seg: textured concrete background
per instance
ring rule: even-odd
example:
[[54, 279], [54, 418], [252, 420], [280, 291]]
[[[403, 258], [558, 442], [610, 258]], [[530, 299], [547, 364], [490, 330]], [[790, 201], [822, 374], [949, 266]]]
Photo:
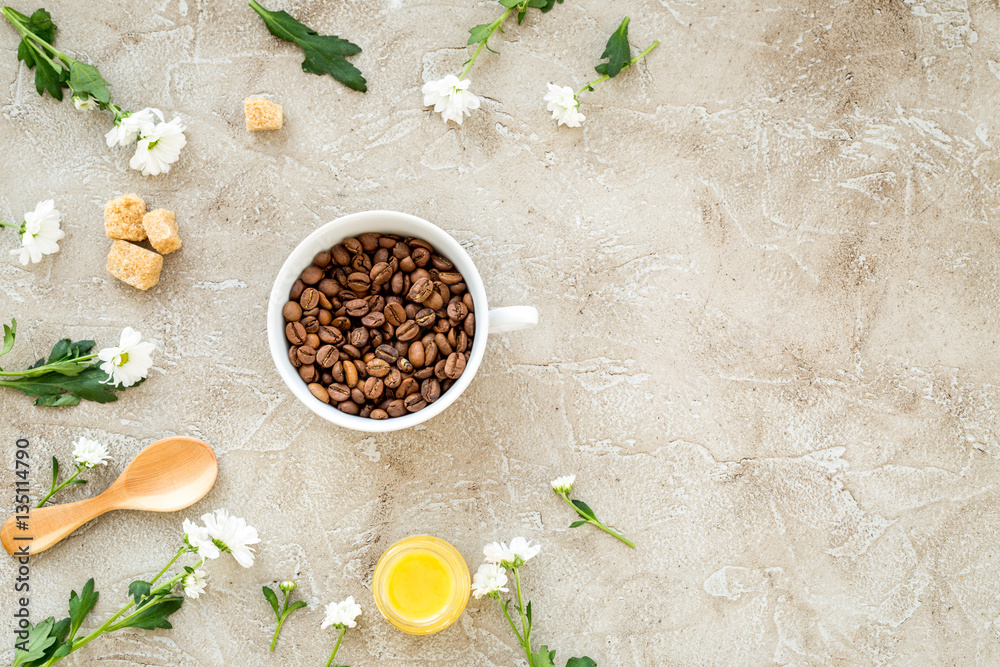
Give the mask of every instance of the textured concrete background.
[[[366, 96], [300, 71], [298, 50], [273, 38], [242, 1], [46, 2], [60, 27], [57, 44], [99, 65], [119, 103], [182, 115], [190, 143], [168, 177], [144, 178], [127, 168], [129, 152], [103, 146], [110, 119], [37, 97], [26, 69], [14, 62], [15, 32], [0, 28], [2, 218], [11, 219], [51, 196], [65, 213], [64, 251], [26, 270], [6, 255], [16, 235], [0, 231], [0, 314], [17, 315], [23, 332], [8, 367], [30, 363], [63, 334], [112, 344], [125, 324], [135, 326], [159, 344], [151, 379], [113, 405], [37, 410], [21, 394], [0, 393], [5, 464], [17, 436], [31, 437], [39, 492], [52, 454], [68, 461], [72, 439], [84, 434], [111, 443], [114, 462], [62, 497], [71, 500], [104, 488], [143, 445], [171, 433], [201, 436], [219, 452], [220, 480], [205, 501], [178, 515], [110, 514], [33, 561], [34, 617], [64, 612], [65, 594], [93, 574], [102, 593], [94, 622], [119, 606], [129, 580], [154, 574], [179, 543], [181, 519], [224, 506], [248, 518], [264, 538], [253, 570], [216, 563], [207, 595], [176, 614], [174, 631], [130, 632], [92, 643], [68, 665], [320, 665], [334, 638], [319, 629], [321, 604], [353, 594], [365, 608], [359, 629], [348, 634], [339, 658], [348, 665], [524, 665], [496, 604], [473, 602], [458, 624], [433, 638], [406, 637], [381, 621], [368, 589], [375, 560], [393, 540], [424, 531], [451, 540], [475, 567], [483, 542], [522, 534], [543, 544], [543, 554], [526, 569], [538, 641], [606, 665], [987, 665], [1000, 663], [998, 263], [1000, 11], [995, 1], [937, 0], [736, 4], [717, 0], [573, 0], [507, 31], [471, 72], [484, 108], [458, 129], [421, 107], [421, 83], [459, 69], [467, 28], [498, 15], [493, 2], [278, 2], [314, 28], [356, 40], [371, 90]], [[537, 329], [491, 337], [486, 362], [463, 399], [424, 429], [373, 438], [329, 426], [296, 402], [277, 378], [266, 349], [264, 310], [272, 278], [289, 250], [314, 227], [351, 211], [394, 208], [433, 220], [455, 235], [478, 263], [493, 305], [534, 304], [542, 314]], [[141, 294], [104, 274], [103, 201], [132, 190], [177, 214], [185, 248], [167, 258], [160, 286]], [[578, 87], [587, 80], [608, 35], [627, 13], [635, 49], [663, 40], [647, 63], [584, 97], [585, 128], [556, 129], [540, 101], [548, 81]], [[576, 471], [579, 495], [640, 545], [634, 552], [590, 529], [566, 530], [571, 517], [546, 486], [551, 477]], [[266, 653], [273, 622], [259, 585], [294, 576], [311, 608], [288, 621], [278, 654]], [[243, 128], [242, 99], [251, 93], [271, 96], [285, 106], [286, 128], [253, 136]], [[12, 561], [0, 559], [0, 601], [11, 606]]]

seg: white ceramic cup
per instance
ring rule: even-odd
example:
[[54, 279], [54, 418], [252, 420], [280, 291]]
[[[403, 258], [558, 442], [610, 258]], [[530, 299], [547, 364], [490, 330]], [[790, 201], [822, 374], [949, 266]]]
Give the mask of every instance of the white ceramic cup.
[[[321, 226], [304, 239], [292, 252], [279, 271], [269, 298], [267, 321], [269, 348], [279, 374], [293, 394], [314, 413], [330, 422], [352, 430], [368, 432], [385, 432], [409, 428], [433, 418], [455, 402], [472, 381], [485, 353], [488, 334], [527, 328], [537, 324], [538, 314], [534, 307], [524, 306], [489, 309], [482, 279], [470, 257], [456, 240], [437, 226], [413, 215], [391, 211], [368, 211], [348, 215]], [[439, 399], [422, 410], [396, 418], [377, 420], [347, 414], [313, 396], [288, 358], [289, 345], [285, 337], [285, 322], [282, 311], [294, 283], [319, 252], [328, 251], [346, 238], [355, 237], [367, 232], [378, 232], [422, 239], [431, 244], [437, 252], [451, 261], [464, 278], [475, 305], [476, 330], [470, 356], [463, 374]]]

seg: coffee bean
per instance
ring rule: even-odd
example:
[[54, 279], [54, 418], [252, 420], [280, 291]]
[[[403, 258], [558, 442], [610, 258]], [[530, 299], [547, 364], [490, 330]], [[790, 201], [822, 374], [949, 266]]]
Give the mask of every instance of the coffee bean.
[[332, 326], [338, 328], [342, 332], [349, 331], [352, 325], [349, 318], [345, 316], [336, 316], [331, 323]]
[[446, 334], [450, 330], [452, 326], [450, 321], [446, 318], [441, 318], [443, 319], [438, 319], [432, 329], [433, 333], [439, 333]]
[[318, 307], [320, 294], [319, 291], [311, 287], [306, 287], [299, 299], [299, 302], [303, 310], [309, 310]]
[[409, 341], [416, 337], [420, 332], [420, 327], [414, 320], [407, 320], [396, 328], [396, 338], [402, 341]]
[[369, 341], [369, 335], [368, 330], [364, 327], [359, 327], [352, 330], [349, 335], [350, 344], [359, 349], [359, 350], [367, 346]]
[[446, 359], [441, 359], [434, 365], [434, 375], [440, 380], [444, 380], [447, 376], [446, 372], [447, 364]]
[[369, 276], [370, 276], [371, 284], [377, 287], [387, 283], [391, 278], [393, 274], [393, 270], [387, 262], [383, 261], [374, 265], [371, 270]]
[[408, 359], [413, 367], [423, 367], [425, 358], [424, 351], [424, 347], [421, 341], [415, 341], [410, 346], [407, 353]]
[[396, 396], [405, 396], [419, 391], [419, 384], [413, 377], [405, 377], [396, 390]]
[[309, 365], [304, 365], [298, 368], [298, 372], [301, 379], [308, 384], [311, 383], [315, 383], [319, 378], [319, 374], [315, 366], [311, 364]]
[[322, 385], [316, 383], [312, 383], [307, 386], [313, 396], [325, 403], [330, 403], [330, 398], [328, 392]]
[[380, 357], [376, 357], [367, 364], [367, 369], [369, 374], [377, 378], [385, 377], [390, 371], [390, 364]]
[[364, 384], [364, 394], [367, 399], [374, 401], [378, 400], [382, 395], [384, 391], [384, 385], [382, 380], [376, 377], [369, 377]]
[[316, 266], [324, 269], [330, 265], [332, 257], [330, 251], [322, 251], [315, 256], [314, 255], [313, 264]]
[[468, 348], [469, 340], [467, 334], [463, 331], [459, 331], [457, 338], [457, 342], [455, 348], [456, 352], [462, 353], [466, 352]]
[[388, 414], [385, 410], [379, 409], [375, 409], [370, 412], [369, 417], [376, 420], [384, 420], [389, 418]]
[[436, 291], [432, 289], [431, 293], [427, 297], [422, 303], [425, 306], [435, 311], [441, 309], [445, 302], [443, 297]]
[[305, 365], [314, 363], [316, 356], [316, 350], [308, 345], [304, 345], [298, 348], [297, 355], [300, 361]]
[[367, 273], [355, 272], [349, 275], [347, 285], [349, 288], [357, 293], [362, 293], [367, 291], [370, 287], [371, 281]]
[[413, 374], [414, 378], [421, 381], [433, 377], [434, 375], [435, 368], [430, 366], [426, 366], [420, 369]]
[[337, 345], [342, 342], [344, 338], [342, 333], [338, 328], [331, 326], [321, 326], [317, 333], [321, 341], [326, 344]]
[[427, 278], [419, 278], [411, 287], [407, 295], [407, 299], [411, 301], [421, 303], [433, 293], [433, 283]]
[[387, 414], [391, 417], [399, 417], [405, 415], [407, 411], [403, 400], [397, 399], [390, 402], [386, 409]]
[[429, 327], [433, 325], [436, 319], [436, 313], [430, 308], [424, 308], [417, 312], [414, 319], [420, 327]]
[[338, 265], [343, 266], [349, 264], [351, 259], [350, 253], [343, 244], [338, 244], [331, 249], [332, 260]]
[[453, 271], [446, 271], [441, 273], [440, 272], [438, 279], [443, 283], [450, 286], [463, 282], [463, 278], [461, 274]]
[[404, 306], [396, 302], [392, 302], [387, 304], [383, 312], [387, 322], [395, 327], [400, 325], [407, 319]]
[[325, 278], [317, 284], [316, 288], [329, 299], [336, 297], [339, 293], [341, 289], [340, 284], [334, 280], [329, 278]]
[[301, 322], [291, 322], [287, 324], [285, 329], [286, 337], [291, 344], [296, 345], [300, 345], [304, 344], [307, 333], [304, 326]]
[[351, 393], [349, 387], [342, 383], [335, 383], [328, 386], [329, 399], [336, 403], [340, 403], [349, 400]]
[[343, 366], [343, 361], [337, 361], [331, 369], [331, 374], [335, 381], [341, 383], [345, 381]]
[[360, 406], [364, 404], [366, 400], [365, 395], [363, 391], [363, 384], [359, 384], [359, 386], [351, 389], [351, 400]]
[[474, 313], [470, 313], [466, 318], [463, 325], [463, 330], [470, 338], [474, 336], [475, 332], [475, 317]]
[[447, 359], [444, 371], [446, 376], [451, 379], [456, 379], [461, 376], [465, 369], [466, 364], [466, 360], [464, 356], [457, 353], [453, 353]]
[[344, 304], [347, 314], [352, 317], [361, 317], [365, 315], [369, 312], [369, 305], [367, 301], [363, 299], [354, 299]]
[[371, 260], [365, 255], [357, 255], [353, 257], [350, 265], [354, 272], [363, 274], [367, 277], [371, 267]]
[[402, 374], [398, 368], [391, 368], [389, 374], [383, 378], [385, 386], [391, 389], [394, 389], [400, 386], [403, 378]]
[[376, 357], [385, 361], [389, 364], [394, 364], [400, 355], [399, 351], [394, 347], [390, 345], [380, 345], [376, 350], [375, 355]]
[[349, 343], [346, 343], [340, 347], [341, 351], [345, 353], [349, 359], [358, 359], [362, 357], [360, 350], [354, 346]]
[[318, 333], [318, 332], [320, 326], [318, 320], [315, 316], [306, 316], [301, 319], [299, 323], [304, 327], [307, 333]]
[[306, 285], [314, 285], [325, 277], [325, 273], [322, 268], [314, 265], [311, 265], [304, 270], [301, 275], [300, 278]]
[[356, 238], [347, 238], [342, 242], [344, 247], [353, 255], [361, 253], [363, 249], [361, 242]]
[[428, 343], [424, 343], [425, 353], [425, 365], [432, 366], [434, 365], [438, 357], [439, 353], [436, 343], [432, 341]]
[[385, 323], [385, 318], [382, 312], [374, 309], [373, 311], [364, 316], [361, 321], [364, 326], [371, 328], [377, 328], [381, 326]]
[[452, 262], [440, 255], [434, 254], [431, 260], [434, 267], [440, 271], [450, 271], [454, 268], [454, 264]]
[[331, 368], [339, 359], [339, 353], [333, 346], [328, 344], [321, 347], [316, 351], [315, 360], [322, 368]]
[[282, 309], [282, 313], [285, 320], [291, 322], [298, 321], [302, 316], [302, 309], [300, 305], [294, 301], [288, 301]]
[[360, 411], [360, 408], [358, 404], [352, 401], [345, 401], [345, 402], [338, 404], [337, 407], [340, 411], [350, 415], [359, 415]]
[[445, 335], [441, 333], [437, 333], [435, 336], [435, 343], [441, 356], [447, 356], [453, 353], [453, 349]]
[[397, 366], [401, 372], [406, 373], [414, 373], [414, 367], [407, 357], [400, 357], [397, 361]]
[[439, 382], [435, 379], [425, 379], [421, 385], [421, 395], [427, 403], [433, 403], [441, 396], [441, 390]]
[[407, 411], [411, 412], [416, 412], [426, 407], [427, 403], [419, 393], [414, 393], [406, 396], [404, 403]]
[[302, 365], [299, 359], [297, 354], [298, 346], [293, 346], [289, 348], [289, 355], [288, 353], [289, 360], [292, 365], [297, 368]]
[[414, 263], [417, 267], [424, 267], [431, 261], [431, 251], [423, 247], [415, 247], [411, 253], [411, 257]]
[[303, 283], [301, 279], [297, 279], [293, 284], [289, 294], [289, 299], [297, 302], [305, 288], [305, 284]]
[[468, 314], [468, 311], [464, 304], [460, 301], [456, 301], [449, 304], [447, 308], [448, 317], [453, 320], [458, 321], [463, 321]]
[[346, 362], [344, 365], [344, 369], [345, 383], [350, 387], [357, 385], [359, 377], [358, 370], [353, 362]]
[[366, 233], [359, 236], [358, 239], [360, 241], [365, 252], [373, 252], [379, 248], [379, 243], [378, 241], [381, 235], [377, 233]]

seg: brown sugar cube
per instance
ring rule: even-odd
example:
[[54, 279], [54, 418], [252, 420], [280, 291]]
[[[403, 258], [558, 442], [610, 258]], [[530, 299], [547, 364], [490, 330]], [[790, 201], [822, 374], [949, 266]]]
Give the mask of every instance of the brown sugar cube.
[[173, 212], [163, 209], [158, 209], [144, 214], [142, 223], [150, 243], [156, 251], [163, 255], [168, 254], [180, 248], [182, 244]]
[[277, 130], [281, 128], [283, 123], [283, 113], [281, 105], [262, 98], [245, 98], [244, 103], [245, 119], [247, 129], [251, 131], [270, 130]]
[[109, 253], [106, 267], [109, 273], [126, 283], [141, 290], [147, 290], [152, 287], [158, 282], [163, 262], [163, 256], [122, 240], [115, 240]]
[[146, 212], [146, 207], [143, 199], [134, 194], [125, 194], [105, 204], [105, 226], [106, 234], [109, 238], [132, 241], [141, 241], [146, 239], [147, 235], [142, 223], [142, 219]]

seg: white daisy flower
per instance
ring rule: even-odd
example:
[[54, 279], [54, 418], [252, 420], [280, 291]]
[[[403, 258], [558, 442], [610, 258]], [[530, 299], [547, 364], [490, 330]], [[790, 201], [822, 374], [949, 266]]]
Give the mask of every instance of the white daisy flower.
[[[204, 514], [202, 518], [212, 543], [221, 551], [231, 553], [238, 563], [245, 568], [252, 567], [254, 560], [254, 550], [249, 546], [260, 542], [256, 529], [248, 525], [244, 519], [232, 516], [224, 509], [219, 509], [212, 513]], [[199, 548], [199, 555], [211, 558], [218, 556], [211, 556]]]
[[185, 536], [183, 541], [195, 549], [199, 556], [210, 559], [216, 559], [221, 555], [221, 551], [213, 542], [206, 528], [187, 519], [183, 520], [183, 527]]
[[188, 573], [182, 580], [182, 586], [185, 596], [196, 600], [205, 590], [207, 586], [206, 580], [208, 575], [204, 569], [196, 567], [193, 571]]
[[433, 106], [435, 112], [441, 113], [445, 122], [452, 120], [461, 126], [465, 115], [471, 115], [471, 111], [480, 108], [480, 99], [469, 90], [472, 81], [466, 79], [461, 81], [454, 75], [448, 75], [442, 79], [426, 83], [422, 88], [425, 106]]
[[77, 464], [89, 468], [93, 468], [99, 465], [103, 465], [111, 458], [105, 445], [99, 442], [81, 436], [74, 444], [73, 456]]
[[579, 102], [576, 98], [573, 90], [569, 86], [559, 87], [549, 82], [548, 87], [549, 92], [544, 97], [544, 101], [548, 103], [547, 109], [552, 112], [553, 119], [557, 120], [557, 124], [572, 127], [579, 127], [585, 119], [585, 115], [579, 112]]
[[575, 475], [568, 475], [559, 477], [551, 481], [552, 489], [558, 494], [567, 494], [571, 492], [575, 481]]
[[164, 118], [160, 110], [147, 107], [139, 111], [117, 118], [115, 127], [106, 134], [106, 142], [109, 147], [120, 146], [125, 146], [136, 141], [140, 135], [145, 135], [152, 131], [158, 118], [162, 122]]
[[136, 152], [130, 161], [130, 167], [141, 171], [144, 176], [155, 175], [169, 172], [171, 164], [175, 163], [179, 158], [181, 149], [186, 145], [186, 138], [184, 134], [185, 127], [178, 117], [167, 123], [161, 122], [148, 131], [143, 131], [137, 143]]
[[[12, 250], [10, 254], [19, 255], [19, 261], [23, 265], [40, 262], [43, 256], [53, 254], [59, 251], [58, 241], [65, 237], [65, 232], [60, 228], [61, 214], [55, 207], [54, 200], [47, 200], [37, 204], [36, 209], [32, 212], [25, 213], [25, 221], [20, 227], [20, 234], [21, 248]], [[7, 226], [18, 227], [4, 223]]]
[[508, 581], [504, 568], [498, 564], [492, 563], [481, 564], [473, 577], [472, 587], [472, 592], [475, 598], [479, 599], [485, 595], [489, 595], [498, 592], [508, 592], [508, 589], [504, 587]]
[[326, 606], [326, 615], [324, 620], [321, 625], [321, 629], [325, 629], [332, 626], [342, 629], [356, 627], [356, 618], [361, 615], [362, 611], [361, 607], [357, 604], [352, 595], [342, 602], [336, 603], [331, 603]]
[[525, 537], [514, 537], [509, 547], [503, 542], [496, 542], [488, 544], [484, 547], [483, 552], [487, 563], [500, 564], [506, 568], [518, 567], [539, 554], [541, 549], [539, 545], [532, 545]]
[[151, 354], [155, 348], [154, 344], [147, 342], [141, 342], [141, 334], [130, 327], [126, 327], [121, 334], [119, 346], [103, 349], [98, 353], [98, 357], [103, 363], [99, 366], [109, 377], [105, 383], [127, 387], [131, 386], [146, 377], [152, 364]]

